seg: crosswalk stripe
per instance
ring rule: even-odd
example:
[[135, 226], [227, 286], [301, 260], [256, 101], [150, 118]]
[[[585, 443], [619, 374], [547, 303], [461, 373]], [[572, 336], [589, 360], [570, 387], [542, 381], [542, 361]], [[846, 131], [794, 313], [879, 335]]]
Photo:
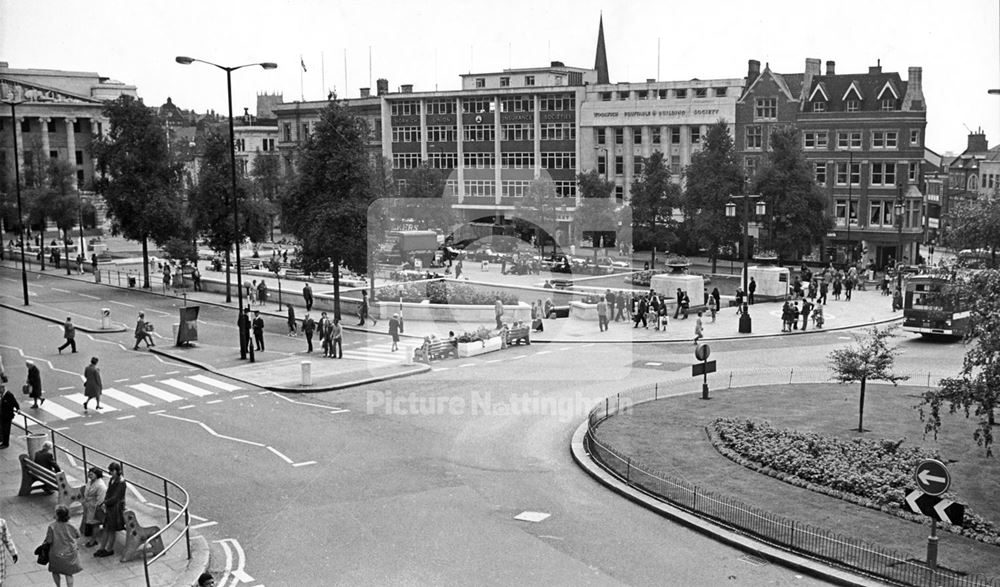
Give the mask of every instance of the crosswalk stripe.
[[189, 377], [192, 379], [205, 384], [216, 387], [225, 391], [233, 391], [241, 389], [241, 387], [207, 377], [203, 375], [196, 375]]
[[78, 417], [80, 414], [64, 407], [50, 400], [40, 404], [40, 409], [59, 419], [63, 420]]
[[189, 393], [198, 397], [202, 397], [212, 395], [212, 392], [204, 390], [200, 388], [182, 381], [172, 379], [158, 381], [161, 383]]
[[[82, 409], [82, 403], [87, 399], [84, 394], [77, 393], [75, 394], [68, 394], [61, 397], [63, 397], [70, 400], [76, 404], [81, 404]], [[103, 411], [110, 412], [117, 411], [117, 408], [104, 404], [102, 407]], [[96, 410], [96, 400], [93, 402], [91, 402]]]
[[389, 364], [399, 362], [404, 359], [400, 358], [393, 358], [360, 354], [344, 351], [344, 357], [346, 358], [362, 360]]
[[102, 395], [135, 408], [139, 408], [151, 405], [150, 403], [142, 399], [121, 391], [111, 388], [107, 388], [102, 391]]
[[181, 397], [171, 393], [141, 382], [140, 384], [130, 385], [131, 388], [147, 394], [167, 402], [174, 402], [182, 399]]

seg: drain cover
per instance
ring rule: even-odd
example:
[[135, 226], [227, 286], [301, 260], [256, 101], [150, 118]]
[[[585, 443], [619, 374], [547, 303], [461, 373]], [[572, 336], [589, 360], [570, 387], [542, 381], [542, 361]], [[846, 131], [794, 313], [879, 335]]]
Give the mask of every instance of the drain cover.
[[763, 566], [769, 563], [766, 560], [749, 554], [744, 555], [739, 557], [738, 560], [750, 564], [754, 566]]

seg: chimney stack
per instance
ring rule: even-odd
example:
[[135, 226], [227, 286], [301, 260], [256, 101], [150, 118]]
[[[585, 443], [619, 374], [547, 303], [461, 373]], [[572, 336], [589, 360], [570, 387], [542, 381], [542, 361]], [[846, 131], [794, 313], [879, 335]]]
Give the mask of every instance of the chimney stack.
[[976, 132], [968, 134], [968, 139], [967, 152], [984, 152], [988, 151], [988, 142], [985, 134], [980, 127]]
[[377, 92], [377, 96], [381, 96], [388, 93], [388, 80], [384, 78], [378, 78], [376, 84]]
[[922, 89], [922, 67], [908, 67], [908, 73], [907, 88], [901, 106], [901, 110], [926, 110], [926, 106]]
[[826, 63], [826, 75], [831, 76], [835, 75], [835, 61], [829, 60]]
[[400, 88], [400, 92], [403, 93], [412, 93], [413, 91], [413, 85], [411, 84], [401, 84]]
[[748, 61], [748, 65], [747, 84], [752, 84], [760, 74], [760, 61], [752, 59]]
[[364, 88], [360, 88], [360, 97], [362, 98], [366, 98], [370, 97], [370, 88], [368, 87], [362, 87]]
[[809, 76], [820, 75], [821, 71], [820, 68], [821, 60], [814, 58], [807, 58], [805, 65], [805, 73]]
[[880, 63], [880, 59], [879, 59], [876, 66], [871, 66], [870, 65], [868, 74], [880, 74], [882, 73], [882, 69]]

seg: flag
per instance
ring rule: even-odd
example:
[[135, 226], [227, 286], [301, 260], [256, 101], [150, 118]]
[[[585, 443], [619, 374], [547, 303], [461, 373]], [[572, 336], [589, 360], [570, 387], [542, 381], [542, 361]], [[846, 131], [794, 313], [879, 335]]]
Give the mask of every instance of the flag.
[[300, 55], [300, 61], [303, 72], [307, 72], [307, 70], [306, 66], [302, 57]]

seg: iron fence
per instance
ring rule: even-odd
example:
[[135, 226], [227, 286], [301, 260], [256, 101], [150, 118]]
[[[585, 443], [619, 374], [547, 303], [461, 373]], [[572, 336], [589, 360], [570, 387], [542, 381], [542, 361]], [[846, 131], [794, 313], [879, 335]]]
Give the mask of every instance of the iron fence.
[[805, 523], [779, 516], [650, 467], [624, 452], [596, 438], [596, 430], [602, 422], [639, 404], [660, 399], [660, 392], [657, 385], [652, 388], [635, 389], [610, 396], [589, 412], [585, 441], [588, 452], [596, 462], [630, 486], [721, 525], [751, 536], [764, 542], [841, 567], [895, 583], [919, 587], [1000, 587], [1000, 579], [981, 575], [962, 575], [942, 569], [931, 570], [917, 558]]

